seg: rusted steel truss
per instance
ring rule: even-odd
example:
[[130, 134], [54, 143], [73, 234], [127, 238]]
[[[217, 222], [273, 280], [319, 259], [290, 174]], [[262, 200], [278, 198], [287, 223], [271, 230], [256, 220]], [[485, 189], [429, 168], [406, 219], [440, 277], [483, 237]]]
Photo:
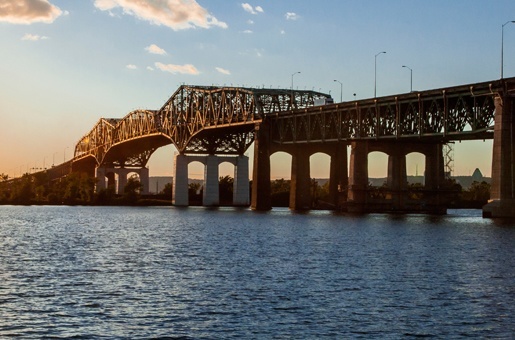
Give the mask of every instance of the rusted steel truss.
[[264, 118], [271, 115], [276, 116], [287, 114], [293, 110], [313, 106], [316, 99], [330, 97], [325, 94], [313, 91], [219, 87], [187, 86], [183, 85], [175, 92], [160, 110], [135, 110], [121, 119], [100, 119], [93, 129], [77, 143], [74, 156], [78, 160], [94, 156], [97, 164], [108, 164], [118, 166], [144, 166], [154, 151], [164, 145], [173, 143], [180, 153], [207, 154], [243, 154], [253, 141], [254, 133], [254, 126]]
[[276, 117], [272, 125], [272, 142], [285, 144], [294, 143], [342, 141], [361, 139], [416, 138], [436, 138], [443, 141], [493, 138], [494, 113], [495, 109], [494, 100], [495, 94], [510, 83], [513, 88], [514, 78], [499, 81], [469, 85], [400, 95], [307, 108]]

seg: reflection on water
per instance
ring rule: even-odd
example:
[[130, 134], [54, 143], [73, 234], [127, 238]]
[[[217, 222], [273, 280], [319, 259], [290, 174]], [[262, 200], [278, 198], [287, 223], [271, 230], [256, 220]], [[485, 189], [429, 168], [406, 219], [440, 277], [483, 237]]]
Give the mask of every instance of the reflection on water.
[[193, 338], [375, 338], [415, 336], [511, 338], [515, 332], [515, 259], [512, 254], [515, 241], [515, 222], [481, 219], [481, 212], [474, 210], [451, 210], [447, 216], [397, 215], [373, 214], [359, 217], [322, 211], [299, 214], [282, 209], [259, 213], [243, 209], [86, 207], [3, 207], [0, 211], [0, 337], [23, 337], [144, 338], [166, 336]]

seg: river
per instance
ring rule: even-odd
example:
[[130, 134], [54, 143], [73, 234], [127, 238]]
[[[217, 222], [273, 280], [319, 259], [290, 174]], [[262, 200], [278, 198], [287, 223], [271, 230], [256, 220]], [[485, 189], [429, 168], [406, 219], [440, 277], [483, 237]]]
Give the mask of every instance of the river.
[[0, 206], [0, 338], [78, 338], [141, 339], [169, 337], [182, 339], [243, 338], [408, 338], [415, 337], [458, 338], [513, 338], [515, 334], [515, 223], [481, 218], [480, 210], [455, 210], [444, 216], [370, 214], [358, 217], [324, 211], [296, 213], [283, 208], [261, 213], [245, 209], [221, 208], [126, 207]]

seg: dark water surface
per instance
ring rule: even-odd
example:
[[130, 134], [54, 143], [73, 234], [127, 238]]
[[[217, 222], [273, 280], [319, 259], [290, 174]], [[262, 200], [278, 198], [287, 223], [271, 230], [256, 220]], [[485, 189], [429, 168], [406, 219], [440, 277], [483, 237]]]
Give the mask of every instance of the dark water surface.
[[296, 214], [286, 210], [257, 213], [249, 210], [189, 208], [10, 207], [0, 206], [0, 338], [144, 338], [173, 337], [182, 338], [405, 338], [427, 336], [442, 338], [515, 338], [515, 223], [482, 219], [480, 211], [452, 211], [445, 217], [372, 215], [355, 217], [323, 212]]

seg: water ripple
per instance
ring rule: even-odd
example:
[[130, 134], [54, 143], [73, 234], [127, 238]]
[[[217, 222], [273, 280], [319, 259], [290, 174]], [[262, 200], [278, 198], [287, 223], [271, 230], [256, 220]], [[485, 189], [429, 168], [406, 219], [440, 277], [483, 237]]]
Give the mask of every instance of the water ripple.
[[512, 255], [515, 238], [515, 226], [505, 221], [501, 224], [481, 217], [477, 211], [457, 211], [443, 217], [370, 215], [360, 218], [327, 212], [296, 214], [283, 209], [261, 214], [241, 209], [206, 209], [75, 207], [5, 207], [0, 208], [0, 338], [153, 339], [272, 338], [511, 338], [515, 331], [515, 259]]

